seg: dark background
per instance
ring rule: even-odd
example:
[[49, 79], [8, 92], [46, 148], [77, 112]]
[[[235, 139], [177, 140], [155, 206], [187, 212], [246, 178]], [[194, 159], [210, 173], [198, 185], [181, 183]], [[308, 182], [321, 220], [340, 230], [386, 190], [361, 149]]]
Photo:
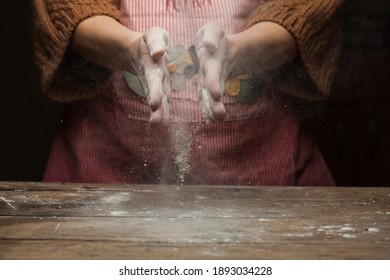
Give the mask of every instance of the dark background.
[[[342, 11], [344, 22], [344, 45], [337, 82], [333, 92], [333, 98], [325, 104], [307, 104], [304, 124], [315, 137], [339, 185], [356, 186], [390, 186], [390, 180], [390, 62], [390, 0], [355, 0], [346, 2]], [[39, 79], [33, 63], [32, 44], [32, 31], [30, 1], [24, 0], [14, 0], [1, 3], [1, 30], [0, 75], [1, 79], [0, 98], [0, 181], [40, 181], [60, 114], [60, 105], [53, 102], [44, 96], [39, 89]]]

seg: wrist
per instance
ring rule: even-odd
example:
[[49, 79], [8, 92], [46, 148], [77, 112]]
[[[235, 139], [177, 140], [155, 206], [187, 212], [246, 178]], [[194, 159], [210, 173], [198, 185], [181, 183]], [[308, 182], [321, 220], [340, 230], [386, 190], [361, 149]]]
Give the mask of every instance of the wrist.
[[137, 41], [143, 35], [140, 33], [131, 31], [114, 19], [107, 16], [95, 16], [82, 21], [76, 28], [72, 38], [71, 47], [74, 52], [80, 56], [92, 62], [112, 69], [123, 70], [129, 69], [132, 63], [136, 58], [136, 52], [134, 51]]
[[298, 55], [298, 52], [295, 40], [291, 34], [283, 27], [278, 24], [271, 22], [261, 22], [239, 33], [228, 36], [228, 40], [230, 43], [230, 53], [232, 60], [233, 72], [237, 72], [237, 74], [256, 73], [272, 69], [291, 61]]
[[140, 49], [139, 50], [143, 34], [143, 33], [139, 32], [135, 32], [128, 29], [122, 34], [123, 38], [120, 42], [121, 46], [120, 49], [122, 50], [117, 54], [120, 58], [121, 63], [123, 64], [120, 70], [125, 70], [130, 72], [134, 72], [139, 65]]

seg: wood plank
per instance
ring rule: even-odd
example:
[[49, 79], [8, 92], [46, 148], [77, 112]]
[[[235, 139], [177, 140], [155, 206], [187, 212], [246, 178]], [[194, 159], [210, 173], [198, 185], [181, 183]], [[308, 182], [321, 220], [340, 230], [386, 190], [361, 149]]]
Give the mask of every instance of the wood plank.
[[[18, 183], [0, 183], [0, 259], [12, 258], [98, 258], [182, 258], [186, 259], [209, 258], [289, 258], [333, 258], [337, 259], [366, 258], [390, 259], [390, 188], [272, 188], [220, 186], [186, 186], [104, 185]], [[20, 254], [30, 250], [36, 250], [22, 257]]]
[[106, 241], [129, 242], [137, 244], [159, 243], [166, 244], [265, 244], [269, 243], [286, 244], [294, 243], [307, 244], [338, 244], [342, 246], [347, 243], [376, 244], [389, 248], [390, 255], [390, 224], [387, 219], [372, 221], [358, 221], [347, 223], [343, 218], [328, 220], [276, 219], [233, 218], [204, 218], [200, 217], [152, 218], [112, 217], [108, 219], [104, 217], [16, 217], [0, 217], [0, 240], [70, 240], [89, 241]]
[[278, 188], [244, 188], [212, 187], [208, 188], [200, 187], [135, 186], [120, 190], [114, 189], [77, 190], [73, 189], [69, 190], [4, 190], [0, 190], [0, 215], [16, 215], [63, 216], [123, 216], [146, 217], [174, 217], [178, 215], [193, 214], [211, 217], [235, 216], [242, 217], [297, 217], [308, 218], [334, 216], [334, 210], [340, 215], [363, 215], [371, 217], [390, 211], [390, 189], [370, 189], [358, 190], [345, 188], [315, 189], [286, 188], [282, 190]]
[[190, 260], [203, 259], [227, 259], [248, 260], [253, 259], [258, 260], [301, 259], [305, 260], [310, 259], [369, 259], [373, 260], [389, 258], [388, 248], [375, 244], [347, 244], [342, 247], [334, 245], [323, 246], [322, 244], [312, 244], [308, 245], [296, 244], [257, 244], [259, 245], [247, 244], [195, 244], [177, 244], [173, 245], [167, 244], [145, 244], [139, 245], [126, 242], [101, 241], [91, 242], [84, 242], [68, 240], [24, 240], [20, 241], [0, 240], [0, 259], [6, 259], [13, 260], [26, 259], [30, 260], [39, 259], [51, 260], [52, 259], [65, 259], [118, 260], [153, 259], [151, 260], [178, 259]]

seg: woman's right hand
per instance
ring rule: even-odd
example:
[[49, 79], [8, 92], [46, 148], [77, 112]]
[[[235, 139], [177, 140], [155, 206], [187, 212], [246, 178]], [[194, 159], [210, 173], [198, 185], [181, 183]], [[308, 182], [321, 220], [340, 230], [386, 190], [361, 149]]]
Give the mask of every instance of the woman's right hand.
[[170, 82], [169, 73], [167, 69], [165, 59], [169, 45], [169, 35], [167, 31], [158, 27], [153, 27], [145, 32], [131, 47], [131, 51], [133, 59], [133, 69], [138, 76], [144, 88], [148, 101], [151, 113], [150, 122], [153, 125], [159, 124], [167, 120], [169, 116], [169, 109], [168, 102], [170, 91]]
[[158, 27], [154, 27], [143, 33], [131, 31], [114, 19], [107, 16], [95, 16], [82, 21], [77, 27], [73, 35], [71, 45], [73, 51], [82, 57], [94, 63], [113, 69], [131, 72], [138, 76], [144, 88], [150, 109], [150, 123], [153, 125], [159, 124], [168, 118], [169, 111], [168, 104], [170, 89], [169, 75], [165, 61], [165, 57], [169, 44], [169, 36], [167, 31]]

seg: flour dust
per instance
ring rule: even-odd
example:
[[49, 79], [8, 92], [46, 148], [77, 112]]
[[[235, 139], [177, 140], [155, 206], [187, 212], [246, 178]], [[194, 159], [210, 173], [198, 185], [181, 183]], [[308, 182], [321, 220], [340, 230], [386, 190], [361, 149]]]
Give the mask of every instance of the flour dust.
[[192, 140], [192, 136], [187, 124], [183, 122], [175, 122], [171, 124], [169, 129], [170, 135], [170, 143], [173, 154], [173, 159], [176, 166], [177, 170], [178, 183], [182, 185], [185, 183], [185, 176], [189, 173], [191, 165], [191, 156]]

